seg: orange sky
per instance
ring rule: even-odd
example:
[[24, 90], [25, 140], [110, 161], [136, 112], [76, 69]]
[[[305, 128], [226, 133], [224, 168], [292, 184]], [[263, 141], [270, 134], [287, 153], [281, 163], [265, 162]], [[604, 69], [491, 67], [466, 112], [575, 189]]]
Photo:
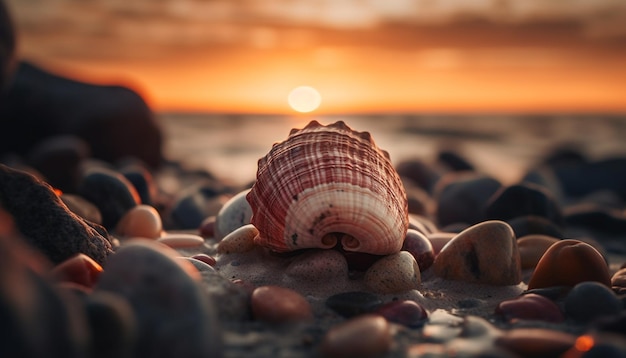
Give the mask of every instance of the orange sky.
[[170, 12], [150, 12], [122, 13], [119, 6], [111, 16], [94, 18], [92, 5], [67, 5], [74, 2], [55, 0], [58, 8], [30, 8], [17, 0], [8, 2], [13, 9], [19, 33], [20, 56], [51, 70], [79, 79], [101, 83], [125, 83], [140, 91], [155, 110], [263, 113], [292, 113], [286, 102], [288, 92], [296, 86], [307, 85], [317, 88], [323, 97], [318, 113], [380, 112], [626, 112], [626, 31], [605, 26], [575, 16], [526, 18], [522, 21], [499, 21], [477, 16], [462, 16], [438, 23], [388, 19], [342, 27], [316, 23], [312, 19], [299, 23], [279, 21], [272, 17], [251, 17], [249, 7], [213, 20], [191, 18], [189, 14], [173, 17]]

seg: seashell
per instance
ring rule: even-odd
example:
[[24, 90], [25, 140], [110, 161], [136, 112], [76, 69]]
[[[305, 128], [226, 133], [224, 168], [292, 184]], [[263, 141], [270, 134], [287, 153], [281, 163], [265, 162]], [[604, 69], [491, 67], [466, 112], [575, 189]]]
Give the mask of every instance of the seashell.
[[356, 132], [341, 121], [325, 126], [313, 120], [304, 129], [293, 129], [285, 141], [274, 144], [270, 152], [258, 162], [257, 179], [247, 197], [253, 212], [251, 223], [260, 231], [255, 240], [257, 244], [278, 252], [286, 252], [306, 248], [332, 248], [339, 243], [348, 251], [384, 255], [400, 252], [408, 227], [408, 206], [406, 194], [402, 183], [390, 160], [388, 153], [378, 148], [368, 132]]

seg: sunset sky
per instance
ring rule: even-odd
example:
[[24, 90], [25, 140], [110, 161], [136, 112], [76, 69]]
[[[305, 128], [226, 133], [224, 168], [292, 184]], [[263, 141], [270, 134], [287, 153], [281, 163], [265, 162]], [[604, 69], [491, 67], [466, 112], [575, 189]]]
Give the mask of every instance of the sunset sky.
[[622, 0], [436, 0], [89, 0], [6, 0], [18, 31], [20, 56], [50, 70], [78, 79], [101, 83], [123, 83], [140, 91], [155, 110], [261, 113], [291, 113], [286, 97], [291, 89], [303, 85], [315, 87], [323, 97], [318, 113], [380, 112], [626, 112], [626, 1]]

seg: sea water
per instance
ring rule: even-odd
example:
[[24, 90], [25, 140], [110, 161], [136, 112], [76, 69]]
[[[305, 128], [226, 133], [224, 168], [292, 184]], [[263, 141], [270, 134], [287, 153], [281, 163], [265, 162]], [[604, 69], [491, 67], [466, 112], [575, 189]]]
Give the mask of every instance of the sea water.
[[250, 182], [254, 179], [257, 167], [257, 161], [269, 151], [273, 143], [285, 140], [292, 128], [303, 128], [311, 119], [326, 124], [341, 120], [357, 131], [369, 131], [377, 145], [389, 153], [394, 164], [407, 159], [419, 159], [428, 163], [435, 161], [439, 152], [446, 150], [458, 153], [475, 166], [477, 170], [493, 176], [507, 184], [513, 183], [520, 179], [529, 168], [534, 166], [554, 149], [567, 146], [579, 149], [592, 160], [613, 156], [626, 155], [626, 115], [430, 115], [396, 114], [320, 116], [238, 115], [159, 113], [157, 117], [165, 135], [164, 150], [167, 159], [182, 162], [187, 168], [207, 170], [220, 179], [235, 185], [242, 185]]

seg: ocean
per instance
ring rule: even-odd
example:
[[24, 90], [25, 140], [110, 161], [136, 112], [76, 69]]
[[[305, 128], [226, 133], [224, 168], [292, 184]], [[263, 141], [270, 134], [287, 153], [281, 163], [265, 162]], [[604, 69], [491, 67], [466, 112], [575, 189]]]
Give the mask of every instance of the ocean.
[[357, 131], [369, 131], [377, 145], [389, 153], [393, 163], [415, 158], [430, 162], [434, 161], [440, 150], [455, 151], [464, 157], [479, 170], [497, 178], [507, 185], [520, 179], [529, 168], [535, 165], [551, 151], [559, 147], [567, 146], [578, 148], [592, 160], [615, 156], [626, 156], [626, 115], [434, 115], [392, 114], [329, 116], [232, 115], [202, 114], [160, 113], [156, 115], [165, 135], [164, 152], [167, 159], [180, 162], [190, 169], [202, 169], [210, 172], [218, 178], [233, 185], [243, 185], [252, 181], [255, 177], [258, 159], [265, 155], [274, 143], [284, 140], [288, 135], [291, 128], [303, 128], [311, 119], [326, 124], [341, 120]]

